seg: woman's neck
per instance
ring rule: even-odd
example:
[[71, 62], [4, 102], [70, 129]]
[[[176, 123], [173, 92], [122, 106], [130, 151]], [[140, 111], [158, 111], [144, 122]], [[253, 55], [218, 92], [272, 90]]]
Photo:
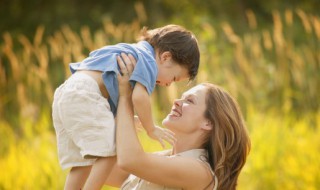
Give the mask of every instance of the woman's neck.
[[199, 142], [199, 138], [195, 138], [187, 137], [189, 138], [178, 136], [177, 138], [177, 142], [175, 144], [173, 148], [173, 154], [175, 154], [183, 152], [194, 149], [201, 149], [203, 144], [202, 142]]

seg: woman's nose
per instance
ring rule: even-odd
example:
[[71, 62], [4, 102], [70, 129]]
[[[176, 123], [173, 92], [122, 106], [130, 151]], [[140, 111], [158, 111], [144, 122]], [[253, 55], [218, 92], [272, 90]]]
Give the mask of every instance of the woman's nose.
[[174, 101], [174, 105], [177, 106], [181, 106], [182, 103], [181, 99], [175, 99]]

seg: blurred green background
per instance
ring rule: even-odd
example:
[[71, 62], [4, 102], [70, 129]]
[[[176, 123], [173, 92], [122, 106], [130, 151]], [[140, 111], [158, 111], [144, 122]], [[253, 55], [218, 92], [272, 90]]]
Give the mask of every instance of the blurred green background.
[[[169, 88], [157, 87], [152, 97], [154, 118], [161, 125], [161, 120], [170, 110], [172, 101], [193, 85], [203, 82], [211, 82], [226, 88], [239, 102], [245, 118], [252, 142], [252, 149], [239, 180], [239, 190], [261, 190], [290, 189], [313, 190], [320, 189], [320, 131], [320, 99], [318, 94], [320, 90], [320, 0], [289, 1], [270, 0], [266, 1], [244, 0], [171, 0], [155, 1], [140, 0], [93, 0], [89, 1], [71, 0], [0, 0], [0, 166], [3, 170], [0, 174], [0, 189], [10, 190], [25, 189], [29, 190], [46, 189], [62, 189], [67, 172], [62, 170], [58, 164], [55, 136], [51, 119], [51, 105], [54, 89], [70, 75], [68, 67], [69, 62], [79, 61], [86, 57], [90, 51], [106, 45], [122, 42], [133, 42], [143, 26], [154, 28], [173, 23], [182, 25], [194, 32], [198, 38], [201, 50], [201, 65], [197, 79], [189, 86], [185, 83], [172, 84]], [[160, 145], [148, 138], [141, 132], [140, 138], [146, 151], [162, 150]]]

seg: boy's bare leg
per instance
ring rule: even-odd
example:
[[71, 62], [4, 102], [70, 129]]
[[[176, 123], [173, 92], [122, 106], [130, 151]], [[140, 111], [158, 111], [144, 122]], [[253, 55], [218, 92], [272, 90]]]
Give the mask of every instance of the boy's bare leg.
[[106, 157], [98, 158], [92, 166], [92, 168], [89, 176], [85, 184], [83, 189], [86, 190], [100, 190], [104, 184], [113, 167], [116, 162], [116, 157], [114, 156], [112, 157]]
[[77, 190], [82, 189], [82, 188], [85, 183], [87, 178], [90, 173], [91, 167], [93, 166], [84, 166], [82, 167], [73, 167], [70, 171], [67, 177], [66, 182], [64, 189], [67, 190]]

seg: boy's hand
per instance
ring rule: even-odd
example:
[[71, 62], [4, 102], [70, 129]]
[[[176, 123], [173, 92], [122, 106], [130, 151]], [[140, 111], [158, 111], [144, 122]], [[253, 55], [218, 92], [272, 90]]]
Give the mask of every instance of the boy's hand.
[[135, 115], [134, 117], [134, 121], [135, 127], [137, 130], [138, 131], [143, 131], [143, 127], [141, 122], [138, 116]]
[[154, 127], [153, 131], [147, 131], [148, 136], [153, 139], [159, 141], [163, 148], [165, 148], [165, 142], [163, 141], [166, 141], [173, 146], [174, 145], [176, 141], [175, 134], [171, 131], [167, 129], [159, 127], [160, 126], [154, 126]]

